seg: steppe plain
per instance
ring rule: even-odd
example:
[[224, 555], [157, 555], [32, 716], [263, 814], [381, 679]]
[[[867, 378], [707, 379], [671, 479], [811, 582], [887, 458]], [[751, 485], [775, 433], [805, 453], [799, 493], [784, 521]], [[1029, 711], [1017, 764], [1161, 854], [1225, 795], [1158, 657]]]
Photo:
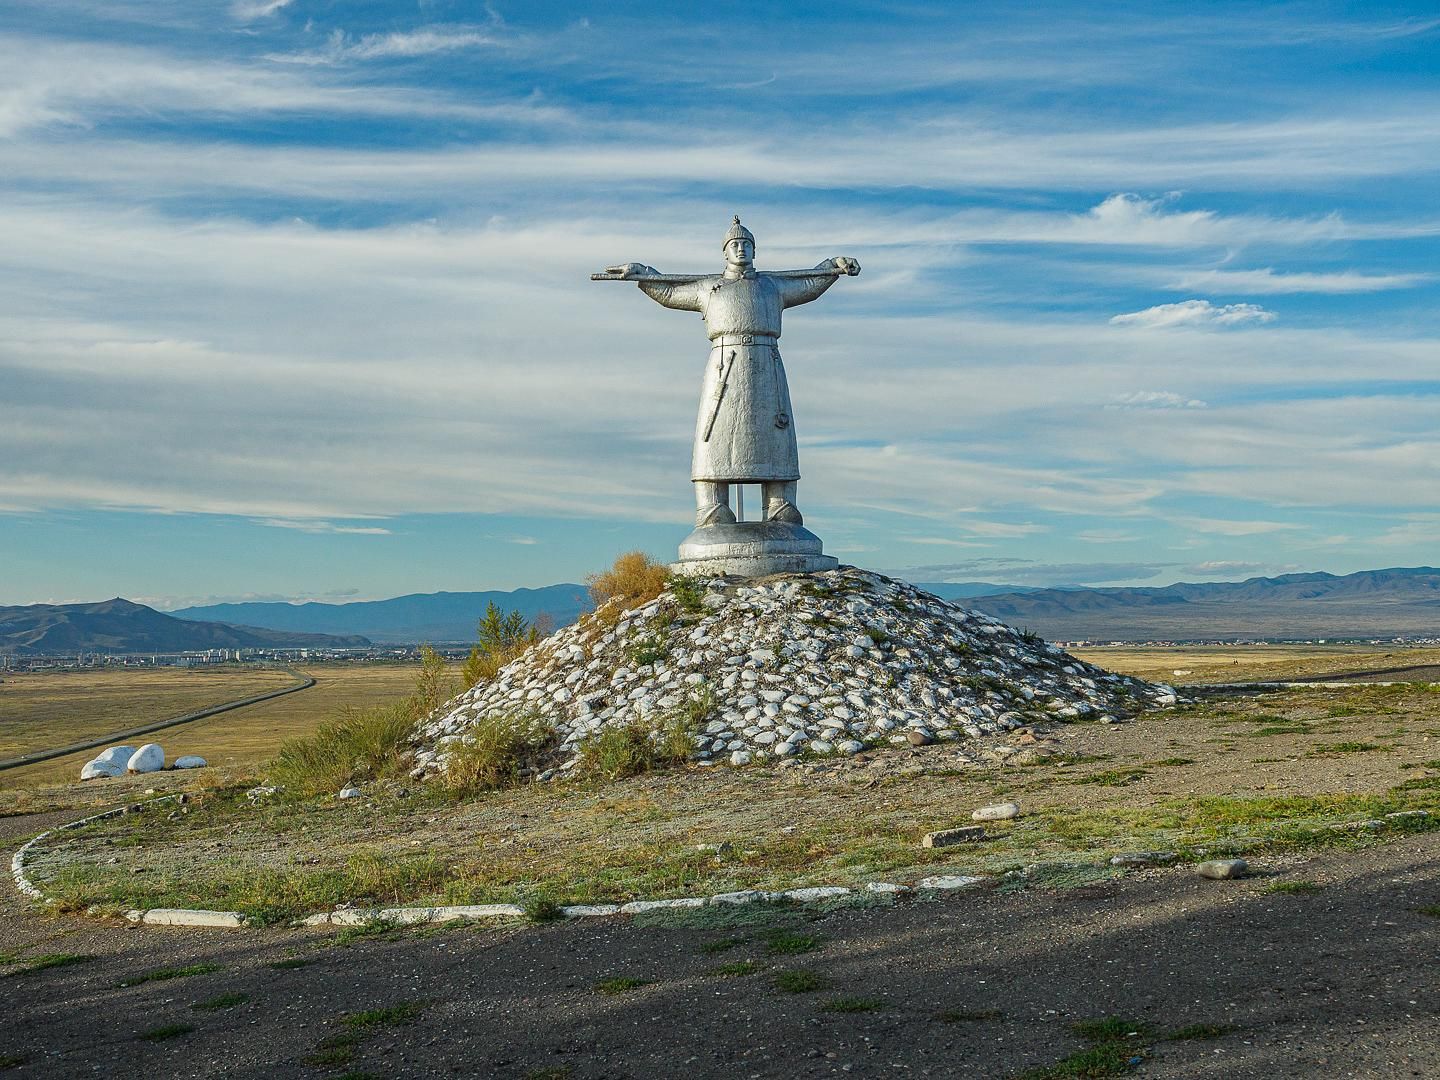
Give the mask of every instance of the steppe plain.
[[[174, 821], [169, 806], [82, 830], [43, 850], [34, 869], [67, 909], [38, 915], [12, 893], [4, 901], [0, 990], [9, 1018], [0, 1057], [17, 1075], [621, 1077], [686, 1073], [701, 1076], [1438, 1076], [1436, 946], [1440, 944], [1440, 831], [1440, 693], [1425, 683], [1213, 696], [1124, 725], [1056, 724], [1012, 733], [978, 757], [951, 743], [778, 768], [678, 770], [624, 780], [540, 785], [457, 801], [401, 783], [371, 784], [362, 799], [251, 803], [242, 795], [274, 748], [272, 716], [222, 768], [80, 786], [0, 773], [0, 829], [10, 845], [93, 807], [183, 787], [193, 800]], [[801, 910], [770, 905], [620, 919], [297, 930], [278, 925], [230, 932], [131, 927], [117, 919], [68, 913], [158, 902], [245, 908], [275, 922], [344, 900], [362, 904], [518, 900], [540, 920], [558, 903], [882, 880], [906, 882], [940, 872], [985, 873], [985, 888]], [[1281, 649], [1088, 650], [1079, 655], [1110, 668], [1177, 682], [1228, 682], [1435, 665], [1433, 651]], [[991, 825], [984, 844], [921, 849], [919, 834], [968, 822], [971, 809], [1003, 798], [1021, 801], [1021, 818]], [[1190, 863], [1203, 853], [1248, 857], [1253, 875], [1237, 881], [1204, 881]], [[1113, 854], [1176, 851], [1179, 865], [1111, 867]], [[262, 707], [300, 709], [318, 687]]]

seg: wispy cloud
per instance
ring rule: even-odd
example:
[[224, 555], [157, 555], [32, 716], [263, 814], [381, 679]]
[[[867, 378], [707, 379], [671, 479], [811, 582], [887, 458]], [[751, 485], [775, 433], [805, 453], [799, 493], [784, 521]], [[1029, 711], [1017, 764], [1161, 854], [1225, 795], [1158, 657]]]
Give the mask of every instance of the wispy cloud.
[[1170, 391], [1134, 391], [1117, 395], [1115, 401], [1107, 408], [1134, 409], [1201, 409], [1209, 407], [1206, 402]]
[[233, 0], [230, 7], [231, 15], [240, 22], [250, 22], [270, 16], [289, 6], [294, 0]]
[[1175, 303], [1159, 305], [1135, 312], [1113, 316], [1109, 321], [1112, 325], [1148, 328], [1192, 327], [1197, 328], [1230, 327], [1273, 322], [1277, 315], [1249, 302], [1218, 306], [1201, 299], [1193, 299]]
[[392, 535], [391, 530], [378, 526], [360, 526], [338, 525], [322, 520], [267, 518], [255, 520], [257, 524], [267, 527], [295, 530], [307, 533], [341, 535]]
[[1195, 517], [1178, 517], [1176, 522], [1186, 528], [1200, 532], [1231, 536], [1245, 536], [1269, 534], [1298, 528], [1298, 524], [1251, 519], [1236, 520]]
[[1216, 270], [1188, 273], [1177, 279], [1171, 287], [1178, 291], [1207, 291], [1213, 293], [1232, 293], [1292, 294], [1305, 293], [1336, 294], [1360, 293], [1411, 288], [1433, 280], [1433, 275], [1420, 273], [1384, 274], [1366, 274], [1354, 271], [1330, 272], [1277, 272], [1269, 267], [1264, 269], [1223, 271]]
[[287, 53], [270, 53], [265, 58], [275, 62], [301, 64], [335, 64], [344, 62], [395, 59], [408, 59], [483, 47], [492, 47], [513, 44], [513, 39], [506, 36], [498, 26], [448, 25], [432, 25], [408, 31], [368, 34], [352, 37], [341, 30], [333, 31], [324, 46], [318, 49]]

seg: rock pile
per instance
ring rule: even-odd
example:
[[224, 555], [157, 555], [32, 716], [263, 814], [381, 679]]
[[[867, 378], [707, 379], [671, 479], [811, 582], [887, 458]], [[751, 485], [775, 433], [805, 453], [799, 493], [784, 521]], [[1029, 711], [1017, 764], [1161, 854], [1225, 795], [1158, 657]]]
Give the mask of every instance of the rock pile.
[[541, 772], [542, 779], [576, 766], [582, 742], [604, 730], [684, 713], [695, 725], [693, 760], [700, 764], [744, 764], [769, 758], [858, 753], [870, 746], [984, 738], [1040, 720], [1128, 718], [1143, 709], [1171, 706], [1178, 700], [1172, 688], [1102, 671], [984, 614], [966, 610], [906, 583], [846, 566], [831, 572], [754, 579], [681, 580], [646, 605], [621, 613], [606, 610], [555, 633], [499, 672], [448, 703], [418, 729], [414, 774], [418, 779], [444, 769], [447, 749], [483, 718], [529, 713], [555, 732], [554, 767]]

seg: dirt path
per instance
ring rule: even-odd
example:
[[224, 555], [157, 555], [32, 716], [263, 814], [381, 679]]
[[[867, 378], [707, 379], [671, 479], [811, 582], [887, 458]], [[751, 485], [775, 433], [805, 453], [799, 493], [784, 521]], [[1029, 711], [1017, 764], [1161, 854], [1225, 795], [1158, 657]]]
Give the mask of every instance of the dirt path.
[[[1005, 1077], [1057, 1061], [1087, 1045], [1068, 1030], [1071, 1022], [1117, 1014], [1166, 1032], [1196, 1024], [1229, 1027], [1220, 1037], [1179, 1041], [1139, 1039], [1145, 1058], [1130, 1075], [1158, 1077], [1432, 1077], [1440, 1075], [1440, 919], [1420, 910], [1440, 903], [1440, 834], [1430, 832], [1364, 848], [1256, 861], [1257, 876], [1237, 882], [1207, 882], [1189, 869], [1161, 870], [1066, 891], [983, 892], [885, 910], [840, 912], [801, 929], [824, 938], [813, 952], [769, 956], [759, 929], [666, 930], [608, 921], [513, 929], [462, 928], [337, 944], [332, 936], [296, 931], [201, 931], [127, 927], [30, 914], [8, 890], [0, 907], [0, 953], [95, 955], [96, 961], [0, 978], [0, 1054], [19, 1076], [273, 1077], [314, 1076], [569, 1078], [915, 1076]], [[414, 1022], [355, 1027], [340, 1016], [424, 1001]], [[116, 984], [153, 969], [218, 963], [218, 971], [123, 988]], [[775, 987], [774, 972], [798, 969], [818, 973], [828, 989], [788, 994]], [[623, 994], [596, 993], [595, 983], [617, 977], [652, 980]], [[870, 999], [879, 1007], [849, 1014], [824, 1008], [837, 998]], [[223, 994], [248, 994], [245, 1002], [209, 1012], [190, 1007]], [[748, 958], [763, 970], [727, 978], [710, 972]], [[136, 1036], [168, 1024], [194, 1029], [154, 1043]], [[1319, 886], [1298, 895], [1268, 891], [1285, 881]], [[308, 963], [286, 970], [268, 966], [293, 956]]]

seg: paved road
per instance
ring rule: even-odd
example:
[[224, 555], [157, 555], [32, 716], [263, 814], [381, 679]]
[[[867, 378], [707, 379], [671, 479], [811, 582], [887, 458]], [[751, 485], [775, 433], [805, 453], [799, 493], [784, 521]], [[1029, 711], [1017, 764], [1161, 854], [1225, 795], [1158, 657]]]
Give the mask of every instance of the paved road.
[[297, 681], [289, 686], [163, 720], [56, 748], [30, 752], [16, 757], [0, 760], [0, 770], [29, 765], [90, 749], [122, 744], [129, 739], [258, 703], [313, 687], [317, 683], [313, 677], [290, 671]]
[[[21, 1060], [13, 1075], [269, 1078], [298, 1076], [623, 1078], [1004, 1077], [1055, 1061], [1086, 1046], [1068, 1028], [1073, 1021], [1118, 1014], [1168, 1032], [1195, 1023], [1229, 1026], [1220, 1038], [1180, 1041], [1146, 1038], [1135, 1076], [1174, 1078], [1387, 1078], [1440, 1076], [1440, 919], [1421, 910], [1440, 903], [1440, 832], [1363, 848], [1257, 862], [1258, 877], [1235, 882], [1208, 882], [1187, 869], [1159, 870], [1069, 891], [965, 894], [888, 910], [839, 912], [805, 929], [825, 938], [813, 953], [771, 956], [755, 930], [659, 930], [615, 920], [515, 929], [455, 929], [339, 944], [318, 930], [205, 931], [125, 926], [29, 914], [11, 891], [0, 902], [0, 954], [93, 953], [92, 962], [0, 978], [0, 1057]], [[341, 1017], [409, 1002], [425, 1003], [413, 1023], [354, 1028]], [[774, 985], [775, 970], [813, 970], [829, 983], [826, 990], [785, 994]], [[156, 968], [221, 964], [211, 973], [121, 988], [116, 984]], [[653, 980], [624, 994], [597, 993], [595, 983], [617, 976]], [[843, 996], [879, 1002], [872, 1012], [830, 1012], [825, 1005]], [[190, 1007], [225, 993], [249, 995], [243, 1003], [209, 1012]], [[1322, 887], [1308, 896], [1266, 891], [1283, 881], [1313, 881]], [[764, 967], [759, 974], [721, 976], [716, 966], [749, 959]], [[176, 1023], [194, 1029], [154, 1043], [139, 1034]], [[270, 965], [293, 956], [309, 962], [285, 970]], [[706, 951], [731, 938], [745, 939], [720, 952]], [[980, 1018], [941, 1019], [947, 1010]]]

